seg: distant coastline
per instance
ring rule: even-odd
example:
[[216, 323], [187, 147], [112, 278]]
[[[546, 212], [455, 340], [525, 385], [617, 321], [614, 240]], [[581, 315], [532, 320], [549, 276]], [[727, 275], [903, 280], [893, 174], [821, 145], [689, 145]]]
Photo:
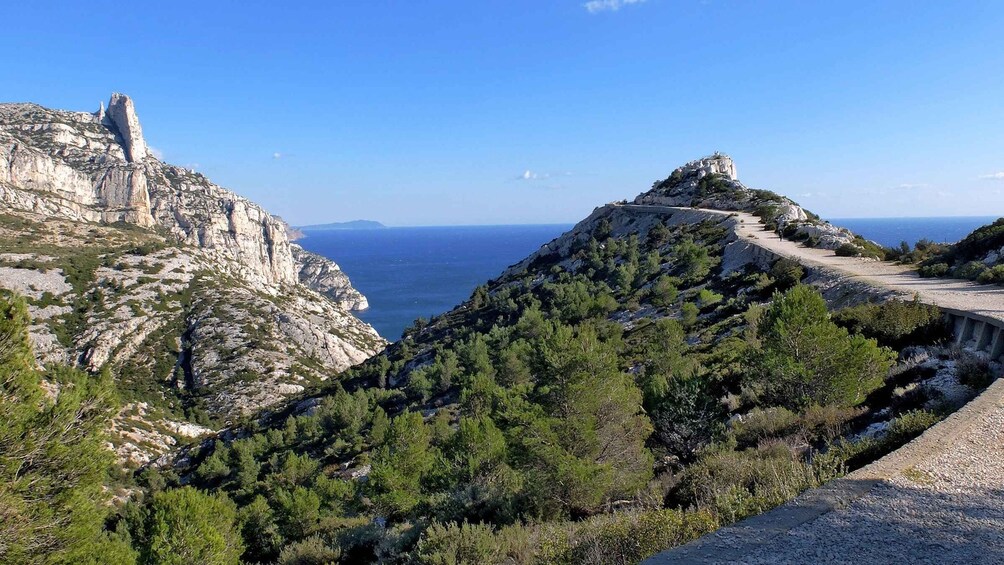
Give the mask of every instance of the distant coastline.
[[315, 231], [338, 230], [359, 230], [382, 229], [388, 227], [378, 221], [370, 220], [352, 220], [354, 221], [339, 222], [302, 226], [296, 227], [302, 231]]

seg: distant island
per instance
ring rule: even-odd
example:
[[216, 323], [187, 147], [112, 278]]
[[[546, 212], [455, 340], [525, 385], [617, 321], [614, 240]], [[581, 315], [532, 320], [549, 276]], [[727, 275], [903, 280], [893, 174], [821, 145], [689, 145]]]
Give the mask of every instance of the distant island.
[[337, 230], [358, 230], [383, 229], [388, 227], [377, 221], [369, 220], [353, 220], [355, 221], [340, 222], [303, 226], [299, 226], [299, 230], [308, 231]]

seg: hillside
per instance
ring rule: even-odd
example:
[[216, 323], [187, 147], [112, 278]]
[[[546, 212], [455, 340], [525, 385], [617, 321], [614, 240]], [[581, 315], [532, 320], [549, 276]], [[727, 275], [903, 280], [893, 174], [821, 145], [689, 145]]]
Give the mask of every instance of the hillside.
[[160, 162], [147, 147], [132, 100], [117, 93], [95, 113], [50, 110], [33, 104], [0, 104], [0, 286], [26, 296], [33, 321], [30, 335], [39, 364], [70, 364], [94, 373], [110, 369], [123, 404], [112, 437], [121, 458], [137, 465], [159, 455], [180, 440], [217, 429], [231, 419], [262, 410], [369, 357], [385, 345], [375, 331], [350, 313], [367, 305], [335, 263], [290, 244], [287, 225], [254, 203], [212, 183], [200, 173]]
[[913, 261], [922, 260], [920, 271], [921, 276], [930, 277], [950, 277], [968, 279], [984, 284], [1004, 284], [1004, 217], [990, 224], [983, 226], [975, 230], [959, 242], [945, 246], [922, 242], [917, 245], [911, 254], [903, 253]]
[[183, 484], [226, 495], [254, 515], [243, 527], [244, 560], [295, 562], [298, 555], [347, 562], [416, 560], [420, 562], [630, 562], [774, 506], [895, 449], [971, 397], [986, 383], [980, 363], [944, 344], [948, 332], [938, 308], [888, 299], [892, 293], [777, 257], [739, 236], [742, 210], [758, 211], [773, 229], [796, 233], [819, 229], [818, 243], [837, 246], [858, 241], [853, 235], [815, 220], [789, 199], [740, 184], [730, 158], [718, 154], [682, 166], [634, 202], [604, 205], [556, 240], [478, 289], [464, 304], [427, 322], [420, 320], [384, 352], [284, 409], [181, 452], [174, 468], [150, 469], [140, 481], [173, 492]]

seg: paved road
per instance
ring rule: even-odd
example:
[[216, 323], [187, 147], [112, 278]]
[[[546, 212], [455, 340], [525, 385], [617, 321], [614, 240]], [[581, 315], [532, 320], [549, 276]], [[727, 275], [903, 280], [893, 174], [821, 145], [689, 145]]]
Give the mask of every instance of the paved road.
[[[1000, 379], [972, 402], [906, 446], [875, 463], [803, 495], [788, 504], [652, 558], [651, 564], [688, 563], [845, 563], [858, 565], [874, 563], [1004, 563], [1004, 379]], [[780, 240], [763, 229], [756, 216], [739, 213], [738, 235], [779, 254], [911, 295], [916, 293], [926, 302], [1004, 320], [1004, 290], [949, 279], [921, 279], [907, 268], [888, 263], [835, 256], [832, 251], [804, 248], [798, 243]]]

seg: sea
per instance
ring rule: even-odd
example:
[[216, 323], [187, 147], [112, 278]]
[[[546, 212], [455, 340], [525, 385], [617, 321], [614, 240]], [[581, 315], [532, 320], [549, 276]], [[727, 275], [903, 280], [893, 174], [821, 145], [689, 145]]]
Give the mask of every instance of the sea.
[[999, 216], [980, 216], [978, 217], [921, 217], [899, 218], [844, 218], [828, 219], [832, 224], [847, 228], [868, 239], [889, 247], [897, 246], [904, 241], [911, 246], [923, 238], [937, 243], [953, 243], [960, 240], [979, 227], [995, 221]]
[[[332, 259], [348, 274], [354, 286], [368, 298], [370, 308], [358, 316], [370, 324], [385, 338], [394, 341], [418, 317], [426, 318], [448, 311], [468, 298], [476, 286], [498, 276], [509, 266], [516, 263], [571, 228], [571, 224], [519, 225], [420, 227], [393, 227], [377, 229], [350, 229], [307, 231], [305, 237], [298, 241], [304, 248]], [[942, 243], [958, 241], [979, 226], [992, 222], [997, 217], [941, 217], [937, 218], [847, 218], [829, 219], [836, 225], [845, 227], [883, 245], [894, 246], [904, 240], [911, 245], [923, 238]]]
[[395, 227], [353, 230], [349, 229], [305, 231], [306, 237], [296, 241], [306, 249], [334, 260], [349, 277], [353, 285], [367, 297], [371, 308], [356, 314], [372, 326], [385, 338], [394, 342], [417, 317], [427, 318], [448, 311], [466, 300], [477, 286], [500, 275], [507, 267], [516, 263], [571, 228], [571, 224], [548, 225], [512, 225], [421, 227]]

